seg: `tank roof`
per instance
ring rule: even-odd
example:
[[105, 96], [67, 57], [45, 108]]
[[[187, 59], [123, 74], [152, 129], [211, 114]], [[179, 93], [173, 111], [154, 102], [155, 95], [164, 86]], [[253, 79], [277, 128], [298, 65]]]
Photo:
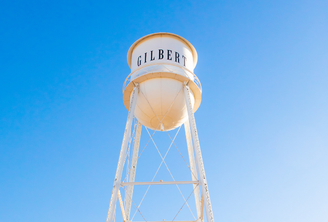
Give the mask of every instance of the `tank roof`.
[[135, 42], [132, 45], [129, 49], [127, 55], [127, 61], [130, 68], [131, 68], [131, 63], [132, 53], [135, 47], [139, 44], [147, 39], [156, 37], [160, 36], [161, 37], [167, 36], [168, 37], [175, 38], [186, 44], [190, 49], [192, 53], [193, 57], [193, 62], [194, 66], [196, 66], [198, 58], [198, 56], [196, 50], [192, 44], [187, 40], [184, 38], [178, 35], [172, 33], [162, 32], [158, 32], [160, 33], [155, 33], [147, 35], [139, 39]]

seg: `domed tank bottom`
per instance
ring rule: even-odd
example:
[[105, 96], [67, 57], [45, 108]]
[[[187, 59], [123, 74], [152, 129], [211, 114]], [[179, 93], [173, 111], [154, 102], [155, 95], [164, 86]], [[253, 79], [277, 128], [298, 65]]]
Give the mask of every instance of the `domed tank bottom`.
[[[181, 82], [174, 79], [166, 78], [157, 78], [153, 79], [147, 80], [139, 84], [140, 89], [138, 94], [138, 98], [135, 110], [135, 115], [139, 122], [143, 125], [151, 129], [156, 130], [172, 130], [180, 126], [187, 120], [188, 116], [187, 109], [184, 96], [184, 84]], [[192, 108], [194, 105], [195, 101], [193, 93], [190, 93]]]

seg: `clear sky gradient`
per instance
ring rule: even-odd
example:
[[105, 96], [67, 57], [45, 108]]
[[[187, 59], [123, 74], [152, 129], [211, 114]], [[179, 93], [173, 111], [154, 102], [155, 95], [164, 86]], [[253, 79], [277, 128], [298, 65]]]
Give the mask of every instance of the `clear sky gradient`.
[[[3, 1], [0, 8], [0, 202], [0, 222], [26, 221], [31, 222], [105, 222], [127, 115], [122, 99], [122, 84], [130, 71], [125, 57], [131, 44], [142, 36], [156, 32], [170, 32], [180, 35], [190, 41], [196, 48], [199, 58], [195, 72], [203, 85], [203, 97], [201, 106], [195, 114], [214, 213], [216, 222], [328, 222], [328, 7], [328, 1], [307, 0], [247, 1], [243, 0], [217, 1], [52, 1]], [[146, 148], [138, 169], [153, 173], [160, 160], [154, 145]], [[142, 210], [150, 219], [167, 220], [162, 214], [172, 206], [168, 199], [157, 203], [164, 212], [153, 212], [147, 208], [147, 201]], [[164, 153], [169, 143], [166, 136], [158, 133], [155, 139]], [[185, 150], [183, 129], [176, 144]], [[178, 172], [171, 158], [170, 167], [175, 169], [176, 178], [191, 175]], [[162, 194], [161, 199], [166, 196], [154, 189], [150, 195]], [[147, 132], [143, 128], [142, 136], [147, 140]], [[178, 154], [173, 148], [171, 157]]]

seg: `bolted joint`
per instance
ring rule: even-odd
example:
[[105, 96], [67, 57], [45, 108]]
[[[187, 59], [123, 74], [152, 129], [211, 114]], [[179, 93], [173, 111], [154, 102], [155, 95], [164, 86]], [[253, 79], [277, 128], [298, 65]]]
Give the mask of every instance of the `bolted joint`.
[[139, 93], [139, 83], [137, 82], [133, 82], [135, 88], [136, 87], [138, 90]]
[[189, 88], [188, 86], [190, 81], [186, 81], [185, 80], [184, 85]]

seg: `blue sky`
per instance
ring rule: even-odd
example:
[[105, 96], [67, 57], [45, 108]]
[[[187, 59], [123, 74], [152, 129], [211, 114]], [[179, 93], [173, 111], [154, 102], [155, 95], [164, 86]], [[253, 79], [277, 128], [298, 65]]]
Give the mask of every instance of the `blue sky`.
[[[203, 85], [203, 99], [199, 110], [195, 113], [214, 213], [215, 221], [244, 222], [291, 222], [328, 221], [328, 30], [327, 1], [118, 1], [14, 1], [4, 1], [0, 8], [0, 88], [0, 221], [46, 221], [51, 222], [80, 221], [105, 221], [127, 115], [122, 99], [122, 84], [130, 71], [125, 58], [131, 44], [142, 36], [156, 32], [172, 32], [189, 40], [196, 48], [199, 58], [195, 72]], [[163, 153], [168, 145], [167, 137], [156, 134]], [[145, 159], [159, 158], [152, 146], [143, 154]], [[170, 203], [165, 201], [160, 204], [163, 210], [170, 210]], [[183, 149], [184, 135], [180, 133], [177, 142]], [[152, 218], [151, 210], [147, 211], [147, 202], [143, 211]], [[152, 167], [141, 162], [140, 170]], [[147, 132], [143, 129], [142, 136], [147, 138]], [[176, 170], [176, 175], [185, 175]]]

